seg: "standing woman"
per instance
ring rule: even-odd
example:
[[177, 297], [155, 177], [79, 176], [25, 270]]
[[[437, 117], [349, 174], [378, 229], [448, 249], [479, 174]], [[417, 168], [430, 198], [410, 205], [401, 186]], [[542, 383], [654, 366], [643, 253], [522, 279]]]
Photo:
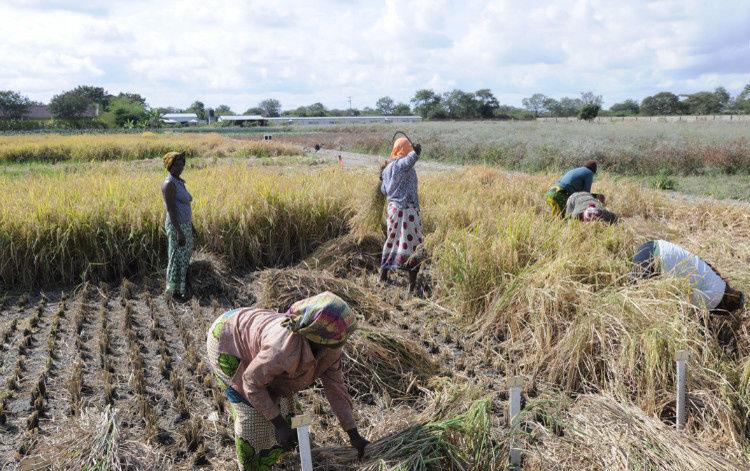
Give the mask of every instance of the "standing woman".
[[185, 181], [180, 178], [186, 163], [183, 152], [169, 152], [163, 156], [164, 165], [169, 173], [161, 187], [163, 197], [167, 212], [165, 226], [168, 239], [168, 263], [166, 275], [166, 292], [168, 296], [176, 295], [185, 296], [187, 272], [193, 248], [194, 236], [196, 232], [192, 222], [192, 216], [191, 205], [192, 197], [185, 187]]
[[552, 211], [553, 216], [557, 216], [564, 217], [568, 198], [574, 193], [579, 192], [586, 192], [590, 194], [594, 175], [597, 171], [597, 165], [595, 161], [589, 160], [582, 166], [569, 171], [546, 193], [546, 200]]
[[416, 249], [422, 242], [422, 227], [417, 190], [418, 184], [417, 175], [414, 167], [421, 153], [421, 144], [416, 144], [413, 148], [407, 138], [400, 138], [395, 141], [391, 155], [391, 160], [381, 172], [381, 191], [388, 199], [387, 213], [388, 219], [386, 240], [382, 252], [380, 281], [388, 282], [388, 269], [399, 269], [407, 271], [409, 275], [409, 291], [414, 293], [416, 289], [416, 282], [421, 260]]

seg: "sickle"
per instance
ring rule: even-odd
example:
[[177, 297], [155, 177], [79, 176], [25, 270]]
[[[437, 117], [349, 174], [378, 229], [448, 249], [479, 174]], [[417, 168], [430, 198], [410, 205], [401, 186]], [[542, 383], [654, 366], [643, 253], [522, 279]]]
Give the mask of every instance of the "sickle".
[[392, 138], [392, 142], [395, 142], [396, 138], [396, 137], [398, 134], [402, 134], [413, 147], [413, 144], [409, 137], [405, 133], [401, 131], [396, 131], [398, 132], [395, 132]]

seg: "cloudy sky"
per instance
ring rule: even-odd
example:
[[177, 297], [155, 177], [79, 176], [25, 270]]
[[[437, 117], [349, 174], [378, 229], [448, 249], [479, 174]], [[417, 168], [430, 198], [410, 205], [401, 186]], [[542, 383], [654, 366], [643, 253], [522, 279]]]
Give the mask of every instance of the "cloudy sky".
[[521, 2], [516, 0], [397, 0], [375, 1], [335, 0], [264, 1], [242, 0], [127, 0], [0, 0], [2, 35], [0, 42], [0, 90], [12, 89], [45, 103], [54, 95], [82, 84], [102, 86], [109, 92], [132, 91], [144, 95], [151, 106], [186, 107], [196, 99], [212, 106], [227, 104], [240, 113], [265, 98], [278, 98], [285, 109], [320, 101], [330, 108], [346, 108], [349, 95], [353, 107], [373, 106], [378, 97], [386, 95], [407, 103], [417, 89], [429, 88], [441, 93], [455, 88], [470, 91], [489, 87], [503, 104], [520, 105], [522, 98], [538, 92], [557, 98], [590, 90], [604, 97], [605, 107], [628, 98], [639, 99], [662, 90], [687, 93], [724, 86], [734, 95], [750, 82], [750, 2], [742, 0], [611, 1], [575, 0]]

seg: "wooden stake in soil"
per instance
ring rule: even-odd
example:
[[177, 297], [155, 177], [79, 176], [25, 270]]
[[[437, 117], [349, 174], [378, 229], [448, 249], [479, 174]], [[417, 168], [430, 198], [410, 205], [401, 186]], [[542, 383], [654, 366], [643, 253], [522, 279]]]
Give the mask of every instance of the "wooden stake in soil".
[[292, 418], [292, 428], [297, 429], [299, 448], [301, 460], [301, 467], [302, 471], [312, 471], [313, 469], [312, 465], [311, 452], [309, 437], [309, 427], [312, 421], [311, 417], [304, 415], [299, 415]]
[[676, 428], [679, 432], [684, 427], [685, 421], [685, 398], [686, 366], [686, 362], [689, 356], [687, 350], [680, 350], [676, 352], [675, 356], [677, 364], [677, 386], [676, 409]]
[[516, 376], [508, 380], [507, 382], [510, 394], [510, 415], [511, 437], [512, 437], [510, 453], [511, 465], [514, 469], [519, 469], [521, 462], [521, 449], [516, 447], [516, 438], [518, 430], [521, 399], [521, 391], [524, 382], [521, 377]]

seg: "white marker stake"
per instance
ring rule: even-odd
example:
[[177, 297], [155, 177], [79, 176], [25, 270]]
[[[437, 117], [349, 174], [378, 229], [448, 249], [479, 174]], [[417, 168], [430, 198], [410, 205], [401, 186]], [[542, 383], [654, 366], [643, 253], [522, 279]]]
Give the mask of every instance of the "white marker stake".
[[299, 448], [301, 460], [301, 467], [302, 471], [312, 471], [313, 469], [312, 465], [310, 441], [309, 438], [309, 427], [312, 421], [311, 417], [304, 415], [300, 415], [292, 417], [292, 428], [297, 429]]
[[510, 406], [511, 436], [512, 438], [510, 454], [511, 464], [516, 470], [520, 467], [521, 457], [521, 450], [515, 446], [517, 435], [517, 428], [519, 423], [519, 419], [521, 399], [521, 389], [523, 386], [523, 379], [520, 377], [513, 377], [507, 381], [510, 392]]
[[675, 356], [677, 363], [677, 386], [676, 409], [676, 428], [679, 432], [684, 426], [685, 422], [685, 394], [686, 372], [686, 362], [688, 358], [688, 352], [685, 350], [680, 350], [676, 352]]

